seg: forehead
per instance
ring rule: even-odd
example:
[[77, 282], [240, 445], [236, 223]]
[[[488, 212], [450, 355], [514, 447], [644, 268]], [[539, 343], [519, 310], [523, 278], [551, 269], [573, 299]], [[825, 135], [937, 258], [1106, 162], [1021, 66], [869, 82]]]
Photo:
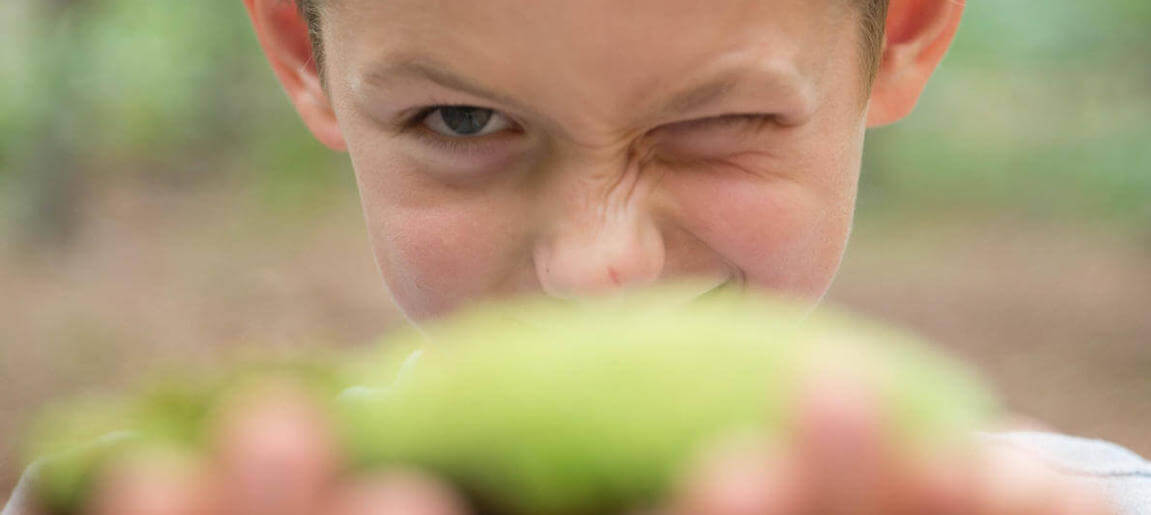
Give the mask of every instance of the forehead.
[[721, 78], [800, 83], [820, 80], [836, 60], [831, 57], [842, 48], [849, 48], [855, 32], [848, 27], [855, 14], [846, 0], [334, 0], [326, 14], [324, 28], [330, 66], [354, 88], [368, 81], [388, 80], [387, 73], [408, 62], [439, 63], [459, 75], [533, 105], [573, 105], [573, 116], [608, 116], [669, 99], [688, 86]]

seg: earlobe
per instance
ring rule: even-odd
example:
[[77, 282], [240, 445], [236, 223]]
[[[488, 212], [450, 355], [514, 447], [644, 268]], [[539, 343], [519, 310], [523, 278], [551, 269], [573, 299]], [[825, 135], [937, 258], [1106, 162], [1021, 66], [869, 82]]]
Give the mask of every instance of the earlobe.
[[897, 122], [912, 112], [928, 81], [944, 57], [956, 34], [965, 6], [963, 0], [890, 0], [885, 39], [881, 62], [872, 91], [868, 119], [868, 127], [876, 127]]
[[299, 13], [294, 0], [244, 0], [260, 43], [273, 70], [297, 111], [314, 136], [323, 144], [337, 151], [346, 151], [346, 145], [327, 94], [320, 79], [320, 73], [313, 54], [308, 25]]

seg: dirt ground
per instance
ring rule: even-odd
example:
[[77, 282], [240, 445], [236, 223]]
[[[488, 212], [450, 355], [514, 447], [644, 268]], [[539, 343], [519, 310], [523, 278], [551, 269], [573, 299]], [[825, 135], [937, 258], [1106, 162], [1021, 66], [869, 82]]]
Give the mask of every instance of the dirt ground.
[[[353, 191], [330, 207], [274, 216], [224, 188], [192, 194], [113, 186], [87, 204], [80, 238], [68, 252], [28, 253], [11, 248], [0, 260], [0, 472], [0, 500], [5, 498], [21, 466], [15, 450], [19, 433], [34, 410], [48, 399], [122, 385], [157, 363], [205, 363], [238, 344], [290, 347], [321, 344], [352, 345], [365, 342], [399, 322], [374, 267]], [[1151, 238], [1099, 227], [1048, 223], [1004, 217], [899, 218], [863, 215], [859, 218], [846, 261], [828, 301], [918, 330], [977, 365], [1018, 412], [1040, 419], [1058, 431], [1114, 441], [1151, 456]]]

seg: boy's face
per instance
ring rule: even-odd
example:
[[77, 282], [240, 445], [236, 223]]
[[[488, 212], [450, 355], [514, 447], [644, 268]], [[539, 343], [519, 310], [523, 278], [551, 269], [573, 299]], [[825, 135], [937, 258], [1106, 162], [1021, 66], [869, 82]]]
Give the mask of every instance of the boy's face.
[[698, 278], [713, 286], [759, 287], [816, 300], [826, 291], [838, 267], [850, 229], [866, 123], [865, 73], [857, 7], [849, 0], [585, 0], [577, 2], [562, 0], [328, 0], [323, 26], [327, 79], [332, 108], [355, 168], [376, 258], [394, 298], [409, 317], [419, 319], [441, 314], [473, 299], [540, 290], [561, 298], [675, 277]]

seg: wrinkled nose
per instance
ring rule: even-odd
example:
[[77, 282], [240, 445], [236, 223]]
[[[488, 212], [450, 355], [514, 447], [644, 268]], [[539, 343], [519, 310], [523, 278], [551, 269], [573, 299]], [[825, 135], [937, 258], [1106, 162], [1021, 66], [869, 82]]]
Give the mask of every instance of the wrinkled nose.
[[544, 291], [551, 296], [565, 299], [608, 292], [613, 290], [650, 284], [661, 277], [665, 262], [665, 246], [660, 230], [651, 214], [643, 205], [642, 195], [635, 195], [633, 190], [630, 194], [586, 195], [582, 201], [573, 202], [559, 210], [546, 235], [537, 243], [534, 254], [535, 265], [539, 281]]
[[660, 277], [664, 264], [664, 245], [657, 227], [647, 216], [636, 213], [612, 218], [594, 226], [568, 226], [537, 248], [535, 258], [541, 286], [547, 294], [561, 299], [608, 292], [614, 289], [650, 284]]

